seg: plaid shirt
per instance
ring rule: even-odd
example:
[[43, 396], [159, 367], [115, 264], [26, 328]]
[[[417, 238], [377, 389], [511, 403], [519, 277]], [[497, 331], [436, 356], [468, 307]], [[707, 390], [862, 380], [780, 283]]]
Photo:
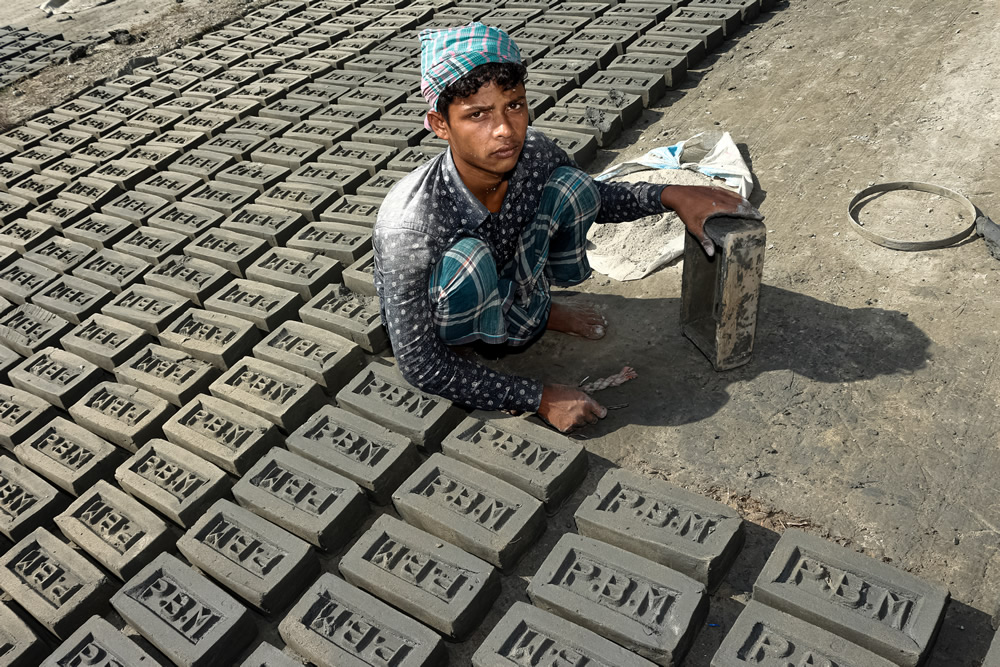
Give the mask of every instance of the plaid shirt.
[[[379, 211], [373, 239], [375, 251], [375, 285], [380, 299], [382, 316], [401, 372], [414, 387], [476, 409], [538, 411], [543, 384], [533, 379], [504, 374], [456, 354], [439, 338], [433, 319], [428, 287], [431, 271], [449, 247], [464, 236], [482, 239], [490, 246], [497, 267], [504, 267], [516, 252], [522, 229], [533, 220], [542, 191], [552, 172], [559, 166], [575, 166], [567, 154], [539, 131], [529, 127], [520, 158], [510, 178], [501, 210], [493, 215], [464, 185], [448, 150], [399, 181], [387, 195]], [[602, 201], [597, 223], [628, 221], [664, 212], [660, 197], [663, 185], [596, 182]]]

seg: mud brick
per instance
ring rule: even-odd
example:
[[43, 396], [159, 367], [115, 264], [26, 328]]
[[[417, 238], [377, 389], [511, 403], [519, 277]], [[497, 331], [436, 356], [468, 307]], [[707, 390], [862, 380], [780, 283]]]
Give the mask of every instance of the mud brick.
[[117, 462], [116, 447], [72, 422], [57, 416], [13, 449], [15, 454], [24, 465], [41, 475], [60, 488], [76, 496], [83, 494], [99, 480], [109, 476]]
[[266, 106], [259, 111], [260, 117], [286, 121], [290, 123], [295, 123], [304, 120], [322, 106], [321, 102], [298, 99], [286, 99], [274, 102]]
[[239, 360], [249, 354], [251, 349], [259, 340], [257, 329], [252, 322], [228, 315], [191, 308], [166, 329], [159, 337], [161, 344], [187, 352], [195, 357], [211, 363], [221, 370], [228, 370]]
[[322, 150], [322, 146], [312, 141], [304, 141], [282, 137], [272, 139], [262, 145], [251, 153], [252, 159], [257, 162], [267, 163], [291, 169], [297, 168], [308, 162], [313, 161]]
[[205, 56], [201, 61], [205, 63], [213, 63], [224, 68], [211, 77], [216, 80], [228, 73], [225, 71], [236, 66], [242, 61], [247, 59], [248, 55], [245, 51], [231, 48], [221, 48]]
[[712, 660], [712, 667], [736, 667], [745, 665], [770, 663], [797, 664], [861, 665], [876, 667], [889, 667], [897, 663], [885, 659], [845, 639], [797, 618], [754, 601], [750, 601], [732, 626]]
[[358, 186], [357, 192], [360, 195], [382, 199], [396, 183], [408, 174], [408, 172], [383, 169], [370, 178], [362, 184]]
[[104, 612], [110, 591], [108, 579], [95, 565], [43, 528], [38, 528], [8, 550], [0, 559], [0, 587], [47, 629], [61, 639], [67, 637], [91, 614]]
[[64, 409], [77, 401], [97, 383], [103, 375], [97, 366], [74, 354], [49, 346], [31, 355], [8, 373], [10, 381], [15, 387], [39, 397], [57, 407]]
[[361, 489], [352, 481], [296, 455], [275, 447], [254, 465], [233, 488], [233, 495], [242, 506], [271, 521], [324, 550], [337, 549], [355, 530], [368, 512], [368, 504]]
[[200, 307], [208, 296], [218, 290], [230, 277], [226, 268], [212, 263], [184, 255], [174, 254], [165, 258], [145, 275], [145, 284], [168, 290], [187, 298]]
[[66, 238], [99, 251], [106, 246], [109, 247], [126, 236], [134, 227], [130, 222], [119, 217], [97, 213], [93, 213], [66, 227], [63, 232]]
[[371, 296], [376, 296], [374, 284], [374, 251], [370, 251], [346, 268], [343, 272], [343, 281], [345, 286], [349, 289], [354, 292]]
[[131, 385], [149, 392], [178, 407], [183, 406], [200, 393], [208, 388], [209, 384], [218, 377], [219, 371], [209, 363], [193, 357], [184, 352], [167, 348], [154, 344], [149, 344], [134, 356], [115, 370], [115, 375], [118, 382]]
[[[257, 58], [253, 56], [266, 48], [266, 45], [258, 42], [249, 42], [243, 41], [235, 44], [233, 48], [238, 48], [248, 54], [248, 58], [237, 65], [232, 71], [241, 72], [253, 73], [258, 78], [252, 79], [247, 83], [251, 83], [275, 70], [282, 64], [281, 60], [272, 58]], [[250, 86], [245, 84], [241, 90], [251, 90]], [[253, 101], [259, 107], [260, 101]], [[243, 99], [244, 102], [252, 100]]]
[[33, 630], [13, 611], [5, 604], [0, 604], [0, 644], [3, 648], [4, 652], [2, 656], [4, 667], [34, 667], [41, 663], [48, 651], [47, 646], [38, 638]]
[[578, 87], [578, 85], [571, 73], [559, 75], [534, 74], [532, 78], [533, 85], [532, 90], [537, 94], [542, 94], [548, 96], [554, 101], [560, 100]]
[[515, 602], [482, 643], [472, 658], [472, 666], [477, 667], [514, 667], [525, 664], [557, 664], [568, 660], [565, 664], [592, 665], [596, 667], [652, 667], [653, 663], [590, 631], [555, 615], [523, 602]]
[[307, 142], [316, 144], [324, 148], [330, 148], [339, 142], [348, 139], [355, 130], [352, 126], [345, 123], [339, 123], [322, 120], [305, 120], [295, 125], [283, 134], [283, 139]]
[[87, 174], [95, 168], [95, 164], [88, 161], [70, 157], [66, 157], [61, 159], [42, 170], [42, 175], [51, 178], [67, 183]]
[[442, 153], [441, 149], [421, 144], [421, 145], [410, 147], [403, 150], [389, 162], [388, 169], [394, 171], [411, 171], [425, 164]]
[[619, 70], [657, 73], [663, 75], [666, 87], [670, 90], [677, 87], [687, 78], [687, 56], [679, 54], [672, 54], [634, 53], [630, 52], [618, 57], [608, 66], [608, 72], [614, 72]]
[[123, 98], [125, 101], [154, 106], [163, 111], [177, 112], [184, 116], [188, 111], [188, 109], [159, 106], [177, 97], [173, 91], [148, 86], [131, 91]]
[[25, 254], [24, 259], [58, 273], [67, 273], [91, 254], [94, 250], [86, 245], [72, 241], [61, 236], [53, 236], [31, 251]]
[[582, 134], [592, 134], [600, 147], [608, 147], [620, 134], [622, 130], [622, 121], [617, 113], [596, 108], [583, 109], [564, 107], [559, 106], [551, 109], [535, 120], [533, 125], [544, 131], [549, 128]]
[[[393, 107], [384, 114], [381, 118], [384, 120], [391, 120], [396, 122], [403, 121], [408, 121], [422, 124], [424, 118], [428, 109], [426, 103], [404, 102]], [[398, 89], [397, 85], [394, 89]]]
[[95, 283], [117, 294], [139, 280], [152, 266], [149, 262], [114, 250], [106, 249], [99, 249], [96, 253], [84, 261], [73, 270], [72, 275]]
[[61, 148], [44, 145], [39, 145], [27, 149], [11, 157], [10, 160], [12, 163], [29, 167], [36, 173], [40, 174], [43, 170], [67, 156], [67, 151]]
[[101, 382], [68, 410], [75, 421], [97, 435], [131, 452], [135, 452], [141, 444], [160, 435], [163, 422], [169, 417], [173, 410], [165, 400], [153, 394], [135, 387], [114, 382]]
[[74, 99], [67, 102], [59, 107], [55, 107], [54, 111], [58, 113], [70, 116], [76, 119], [79, 119], [99, 111], [103, 105], [97, 103]]
[[[51, 408], [48, 402], [32, 393], [28, 393], [15, 387], [0, 385], [0, 445], [11, 451], [32, 433], [51, 419]], [[0, 501], [0, 531], [12, 539], [16, 540], [4, 526], [4, 514], [13, 521], [17, 518], [17, 513]], [[0, 475], [17, 474], [0, 466]], [[36, 495], [41, 499], [43, 489], [38, 486]], [[25, 482], [26, 487], [30, 490], [37, 487], [29, 482]], [[4, 489], [4, 485], [0, 482], [0, 492]], [[21, 363], [19, 359], [14, 363]], [[0, 456], [0, 461], [5, 460]]]
[[[703, 585], [686, 576], [619, 548], [579, 535], [567, 534], [562, 537], [532, 578], [527, 593], [535, 605], [600, 634], [660, 665], [677, 665], [685, 654], [707, 611], [708, 599]], [[605, 584], [612, 580], [620, 594], [609, 595]]]
[[240, 84], [225, 80], [209, 79], [198, 83], [185, 90], [185, 95], [204, 99], [210, 102], [215, 102], [225, 98], [241, 88]]
[[293, 658], [270, 644], [263, 642], [253, 652], [239, 667], [303, 667], [303, 663]]
[[92, 179], [98, 179], [112, 183], [122, 190], [129, 190], [152, 173], [152, 169], [148, 163], [133, 160], [119, 159], [100, 165], [92, 172], [87, 180], [88, 184]]
[[640, 96], [615, 90], [604, 91], [582, 88], [572, 92], [560, 102], [560, 106], [566, 106], [583, 114], [588, 107], [608, 112], [617, 113], [622, 120], [623, 126], [629, 126], [642, 114], [643, 106]]
[[728, 5], [717, 5], [703, 6], [693, 3], [694, 6], [683, 7], [671, 14], [669, 18], [670, 23], [691, 24], [715, 26], [720, 26], [724, 37], [729, 37], [733, 35], [739, 30], [743, 23], [742, 14], [742, 8]]
[[[17, 182], [8, 189], [8, 197], [19, 197], [36, 206], [56, 197], [59, 192], [65, 187], [65, 183], [60, 180], [38, 174], [31, 174]], [[10, 221], [12, 216], [5, 216], [5, 221]]]
[[152, 264], [162, 262], [168, 257], [178, 252], [189, 241], [186, 236], [175, 232], [149, 227], [141, 227], [113, 245], [114, 250], [142, 259]]
[[303, 375], [269, 362], [251, 358], [246, 358], [233, 365], [231, 369], [211, 385], [210, 390], [217, 397], [227, 400], [267, 419], [288, 434], [297, 428], [325, 402], [321, 387], [317, 383]]
[[125, 126], [121, 126], [102, 136], [102, 142], [119, 145], [128, 148], [146, 143], [155, 137], [155, 132], [150, 129]]
[[148, 140], [147, 144], [151, 147], [170, 147], [185, 151], [190, 149], [205, 141], [205, 136], [200, 132], [188, 132], [176, 130], [171, 130], [162, 133], [154, 138]]
[[[46, 481], [9, 457], [0, 456], [0, 532], [13, 542], [19, 541], [52, 517], [64, 504], [64, 497]], [[9, 449], [13, 447], [9, 443], [12, 424], [20, 430], [21, 424], [30, 421], [35, 428], [48, 421], [49, 407], [41, 400], [9, 387], [0, 387], [0, 407], [4, 408], [0, 416], [0, 442]], [[46, 406], [40, 410], [32, 407], [35, 403]], [[43, 419], [38, 419], [35, 412], [44, 412]], [[17, 402], [21, 398], [26, 398], [28, 403]], [[17, 439], [24, 439], [15, 433]], [[21, 423], [14, 423], [19, 418]]]
[[198, 83], [200, 79], [196, 76], [182, 73], [175, 69], [162, 75], [150, 84], [151, 87], [158, 88], [168, 91], [176, 95], [180, 95], [190, 88]]
[[0, 296], [13, 304], [24, 304], [34, 295], [58, 277], [56, 273], [43, 266], [24, 258], [20, 258], [9, 264], [6, 268], [0, 269]]
[[[322, 575], [308, 590], [279, 625], [279, 632], [288, 645], [311, 661], [320, 666], [376, 664], [380, 662], [406, 667], [440, 665], [446, 662], [445, 649], [439, 636], [427, 627], [331, 574]], [[360, 641], [349, 628], [365, 627], [365, 641]]]
[[[28, 200], [10, 193], [0, 193], [0, 222], [8, 222], [22, 217], [31, 206], [31, 204]], [[28, 175], [25, 180], [34, 176]], [[11, 188], [15, 188], [20, 184], [16, 184]]]
[[162, 554], [125, 584], [112, 598], [111, 602], [116, 611], [133, 627], [174, 663], [184, 667], [203, 667], [209, 665], [234, 664], [235, 659], [256, 636], [256, 628], [246, 608], [215, 585], [169, 554]]
[[753, 599], [845, 638], [899, 665], [913, 667], [921, 662], [928, 652], [942, 620], [949, 593], [910, 574], [801, 531], [792, 529], [782, 535], [754, 585]]
[[191, 563], [253, 606], [267, 613], [284, 609], [318, 573], [319, 563], [311, 546], [283, 529], [226, 500], [219, 500], [178, 540], [177, 547]]
[[510, 569], [544, 529], [544, 517], [541, 503], [525, 493], [506, 483], [461, 462], [435, 453], [403, 483], [392, 496], [395, 509], [408, 523], [427, 531], [504, 570]]
[[364, 142], [384, 144], [402, 149], [419, 144], [422, 138], [428, 133], [421, 123], [415, 122], [404, 122], [380, 119], [366, 124], [352, 135], [352, 140]]
[[[380, 109], [372, 106], [366, 106], [351, 104], [343, 104], [339, 103], [327, 106], [310, 116], [309, 120], [320, 123], [331, 124], [338, 127], [343, 125], [347, 125], [357, 129], [371, 121], [377, 119], [382, 113]], [[340, 142], [342, 146], [346, 142]]]
[[706, 233], [716, 246], [716, 254], [708, 259], [698, 241], [685, 239], [685, 262], [682, 278], [681, 321], [683, 333], [708, 357], [716, 370], [725, 370], [748, 363], [752, 356], [756, 327], [756, 320], [766, 241], [766, 229], [762, 221], [734, 218], [717, 217], [706, 223]]
[[361, 142], [342, 142], [338, 143], [318, 157], [319, 163], [333, 163], [366, 169], [373, 178], [379, 171], [383, 169], [398, 151], [393, 147]]
[[155, 109], [148, 109], [127, 120], [127, 124], [131, 126], [149, 129], [153, 130], [157, 135], [170, 130], [176, 122], [183, 118], [183, 114], [169, 110]]
[[[133, 162], [144, 164], [151, 168], [151, 170], [160, 170], [165, 169], [167, 165], [176, 161], [181, 155], [181, 151], [176, 148], [168, 146], [143, 145], [134, 147], [125, 154], [124, 159]], [[146, 175], [152, 175], [148, 171]]]
[[134, 187], [137, 192], [156, 196], [168, 202], [177, 202], [185, 195], [192, 191], [204, 181], [195, 175], [172, 171], [166, 171], [152, 175]]
[[206, 150], [195, 150], [186, 152], [170, 164], [169, 170], [196, 176], [207, 182], [211, 180], [217, 173], [232, 164], [243, 155], [238, 149], [235, 154], [226, 153], [218, 149], [224, 149], [231, 144], [230, 148], [238, 144], [247, 147], [253, 146], [261, 141], [247, 137], [238, 137], [224, 134], [213, 138], [205, 146]]
[[[226, 219], [221, 226], [223, 230], [228, 230], [261, 239], [273, 246], [283, 245], [306, 221], [299, 213], [282, 208], [257, 204], [244, 207]], [[248, 266], [241, 266], [238, 272], [241, 276]]]
[[518, 44], [533, 45], [541, 45], [548, 48], [554, 47], [564, 42], [572, 36], [573, 32], [565, 30], [554, 30], [527, 26], [511, 33], [511, 37], [515, 39]]
[[265, 240], [224, 229], [209, 229], [197, 237], [194, 241], [185, 247], [184, 253], [189, 256], [218, 264], [237, 277], [243, 277], [247, 268], [265, 252], [268, 245]]
[[271, 329], [272, 333], [254, 348], [254, 356], [309, 377], [332, 394], [340, 389], [360, 370], [364, 363], [364, 357], [359, 347], [351, 341], [339, 335], [314, 326], [293, 321], [288, 321]]
[[739, 514], [727, 506], [674, 486], [664, 481], [645, 478], [620, 469], [607, 471], [599, 482], [596, 491], [586, 497], [576, 512], [575, 519], [580, 533], [626, 549], [689, 576], [713, 589], [721, 582], [743, 543], [743, 527]]
[[107, 82], [106, 85], [113, 88], [119, 88], [131, 92], [149, 85], [152, 81], [154, 77], [134, 74], [126, 74], [118, 77]]
[[208, 106], [212, 102], [208, 99], [203, 97], [196, 97], [185, 95], [179, 95], [159, 104], [157, 108], [168, 110], [176, 111], [186, 116]]
[[92, 134], [71, 129], [63, 129], [42, 140], [37, 148], [47, 147], [67, 151], [73, 151], [94, 140], [94, 138]]
[[679, 0], [670, 0], [666, 2], [659, 0], [648, 2], [634, 2], [630, 1], [616, 5], [606, 12], [605, 16], [620, 17], [651, 18], [657, 23], [665, 19], [682, 4]]
[[331, 103], [340, 95], [351, 88], [345, 86], [329, 84], [317, 82], [310, 82], [289, 93], [287, 97], [288, 101], [297, 100], [302, 100], [323, 103]]
[[405, 91], [394, 91], [382, 88], [355, 88], [342, 95], [337, 99], [337, 103], [350, 105], [372, 107], [384, 113], [393, 106], [404, 101], [407, 95]]
[[256, 189], [262, 193], [269, 188], [283, 180], [291, 171], [285, 167], [261, 162], [240, 161], [217, 173], [215, 178], [220, 181]]
[[276, 247], [270, 249], [246, 270], [246, 278], [281, 287], [298, 293], [304, 301], [308, 301], [327, 285], [340, 279], [342, 266], [339, 262], [323, 255], [288, 248]]
[[205, 309], [235, 316], [252, 322], [263, 331], [271, 331], [282, 322], [294, 317], [298, 309], [302, 304], [301, 298], [296, 292], [251, 280], [236, 279], [229, 283], [205, 301]]
[[186, 62], [175, 69], [173, 73], [181, 75], [190, 75], [202, 80], [210, 79], [224, 70], [223, 66], [215, 62], [198, 59], [194, 59]]
[[205, 111], [200, 111], [191, 114], [176, 124], [175, 129], [186, 132], [198, 132], [208, 138], [218, 135], [225, 131], [235, 120], [234, 116], [212, 113]]
[[[237, 90], [235, 95], [229, 97], [255, 101], [263, 105], [268, 104], [284, 97], [286, 90], [290, 87], [284, 84], [273, 82], [264, 83], [261, 81], [254, 81], [245, 85]], [[267, 62], [280, 63], [278, 60], [270, 60]]]
[[1000, 639], [995, 635], [987, 654], [982, 663], [982, 667], [994, 667], [998, 664], [1000, 664]]
[[65, 349], [76, 354], [110, 372], [117, 366], [132, 356], [148, 342], [148, 335], [136, 326], [96, 313], [59, 340]]
[[47, 136], [47, 132], [23, 126], [19, 126], [0, 134], [0, 144], [5, 144], [13, 147], [21, 151], [26, 150], [38, 144], [40, 140]]
[[365, 227], [354, 225], [331, 222], [320, 222], [311, 224], [299, 231], [287, 241], [288, 248], [324, 255], [349, 266], [357, 261], [371, 250], [371, 230]]
[[45, 241], [52, 236], [53, 230], [51, 226], [29, 220], [21, 220], [11, 221], [5, 225], [0, 226], [0, 245], [13, 249], [22, 255], [41, 245]]
[[258, 194], [256, 189], [224, 182], [212, 180], [184, 197], [183, 201], [212, 209], [227, 215], [232, 215], [238, 209], [254, 200]]
[[72, 326], [67, 320], [57, 314], [33, 304], [23, 304], [12, 309], [0, 317], [0, 342], [22, 356], [29, 357], [44, 348], [54, 344]]
[[50, 135], [55, 133], [62, 129], [66, 128], [73, 121], [73, 117], [55, 112], [47, 112], [29, 119], [24, 122], [24, 126], [43, 131]]
[[338, 285], [331, 285], [323, 290], [300, 310], [300, 316], [303, 322], [329, 330], [353, 341], [370, 353], [378, 353], [388, 345], [387, 334], [382, 326], [377, 299], [373, 297], [352, 293]]
[[99, 285], [76, 277], [61, 275], [31, 297], [32, 303], [56, 314], [75, 325], [79, 324], [98, 311], [111, 297], [110, 291]]
[[102, 113], [97, 113], [81, 118], [71, 125], [69, 129], [79, 132], [86, 133], [95, 138], [100, 137], [107, 133], [109, 133], [123, 124], [123, 120], [119, 118]]
[[412, 93], [420, 90], [420, 80], [419, 75], [414, 75], [402, 72], [395, 71], [393, 72], [385, 72], [378, 74], [365, 83], [365, 87], [382, 88], [396, 91], [405, 90]]
[[161, 332], [185, 310], [191, 305], [189, 300], [171, 291], [141, 284], [136, 284], [123, 291], [101, 309], [103, 314], [130, 324], [154, 336]]
[[21, 165], [9, 162], [0, 162], [0, 191], [6, 192], [10, 186], [34, 172], [32, 168], [26, 165]]
[[645, 33], [658, 23], [653, 19], [640, 16], [609, 16], [606, 14], [596, 19], [592, 20], [587, 24], [585, 29], [614, 30], [633, 34], [633, 36], [629, 41], [640, 35]]
[[606, 90], [615, 90], [638, 95], [642, 98], [644, 107], [649, 107], [661, 98], [666, 89], [666, 81], [662, 73], [630, 70], [609, 70], [597, 73], [587, 81], [584, 87], [591, 89]]
[[651, 32], [636, 40], [628, 49], [628, 55], [638, 55], [647, 54], [662, 57], [675, 54], [685, 56], [688, 68], [698, 63], [705, 56], [705, 47], [701, 39], [688, 39], [657, 32]]
[[82, 624], [79, 628], [42, 663], [40, 667], [60, 667], [66, 665], [98, 664], [98, 660], [106, 660], [108, 665], [136, 665], [153, 664], [155, 659], [127, 638], [122, 632], [100, 617], [95, 615]]

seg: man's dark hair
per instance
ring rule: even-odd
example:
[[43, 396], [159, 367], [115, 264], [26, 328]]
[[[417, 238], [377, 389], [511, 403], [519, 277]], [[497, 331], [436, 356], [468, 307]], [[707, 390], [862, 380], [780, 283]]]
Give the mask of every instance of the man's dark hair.
[[481, 87], [493, 82], [503, 90], [510, 90], [525, 82], [527, 70], [523, 64], [510, 62], [498, 63], [493, 62], [478, 66], [458, 80], [448, 85], [442, 92], [438, 99], [437, 109], [448, 121], [448, 108], [453, 100], [468, 97], [479, 91]]

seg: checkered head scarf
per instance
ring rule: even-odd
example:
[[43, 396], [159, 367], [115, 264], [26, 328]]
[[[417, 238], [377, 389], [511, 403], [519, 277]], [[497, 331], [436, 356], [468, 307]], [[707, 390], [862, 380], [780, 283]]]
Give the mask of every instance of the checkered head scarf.
[[[419, 35], [421, 47], [421, 92], [432, 110], [437, 110], [438, 98], [447, 86], [457, 81], [477, 67], [489, 63], [521, 63], [519, 48], [505, 31], [476, 22], [461, 27], [439, 30], [423, 30]], [[425, 116], [424, 124], [427, 129], [431, 129]]]

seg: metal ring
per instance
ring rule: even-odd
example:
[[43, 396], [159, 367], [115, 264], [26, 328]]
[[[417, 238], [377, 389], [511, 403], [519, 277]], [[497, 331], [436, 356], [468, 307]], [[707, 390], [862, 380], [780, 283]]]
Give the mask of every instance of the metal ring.
[[[848, 208], [849, 217], [854, 230], [869, 241], [891, 249], [911, 251], [936, 249], [947, 247], [967, 238], [975, 231], [978, 212], [969, 199], [957, 192], [937, 185], [919, 182], [890, 182], [873, 185], [859, 192], [850, 202]], [[862, 200], [873, 194], [897, 190], [906, 190], [930, 193], [950, 198], [958, 202], [964, 209], [972, 223], [969, 227], [958, 233], [944, 239], [925, 241], [908, 241], [893, 239], [871, 232], [862, 225], [858, 218], [858, 212], [863, 206]]]

